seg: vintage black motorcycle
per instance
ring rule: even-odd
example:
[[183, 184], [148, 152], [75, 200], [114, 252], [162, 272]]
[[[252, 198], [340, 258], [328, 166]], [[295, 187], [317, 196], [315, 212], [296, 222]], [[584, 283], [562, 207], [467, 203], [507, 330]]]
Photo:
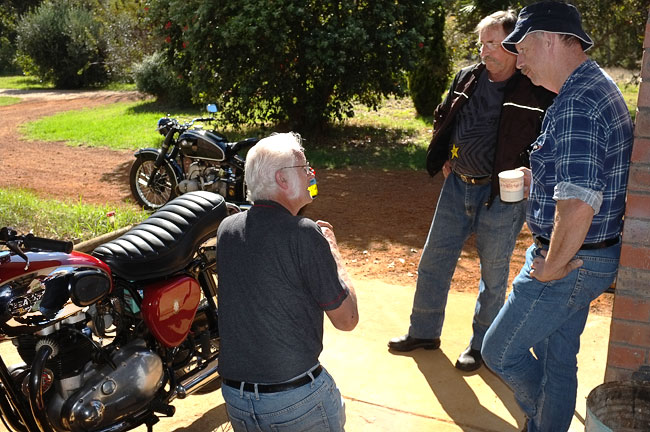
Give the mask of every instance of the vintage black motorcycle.
[[[242, 153], [258, 142], [259, 138], [250, 138], [232, 143], [222, 134], [214, 129], [209, 131], [193, 124], [197, 122], [210, 122], [214, 120], [213, 116], [204, 118], [196, 118], [183, 124], [176, 119], [166, 117], [159, 120], [157, 130], [165, 137], [160, 149], [148, 148], [138, 150], [135, 154], [135, 159], [130, 172], [130, 185], [133, 196], [139, 204], [148, 209], [155, 210], [176, 196], [192, 191], [203, 190], [220, 194], [229, 202], [242, 206], [249, 204], [246, 200], [246, 189], [244, 181], [244, 169], [245, 159]], [[215, 104], [208, 104], [207, 109], [212, 115], [218, 111]]]
[[171, 401], [193, 393], [216, 390], [220, 382], [217, 370], [219, 349], [216, 272], [216, 247], [213, 240], [220, 221], [228, 214], [230, 205], [219, 194], [197, 190], [175, 198], [143, 222], [120, 237], [96, 248], [90, 255], [72, 250], [72, 243], [20, 234], [8, 227], [0, 231], [0, 307], [0, 339], [11, 339], [21, 361], [9, 367], [5, 351], [12, 346], [5, 341], [0, 362], [0, 414], [5, 426], [12, 431], [44, 432], [93, 431], [111, 432], [126, 431], [145, 424], [150, 432], [159, 415], [172, 416], [176, 410]]

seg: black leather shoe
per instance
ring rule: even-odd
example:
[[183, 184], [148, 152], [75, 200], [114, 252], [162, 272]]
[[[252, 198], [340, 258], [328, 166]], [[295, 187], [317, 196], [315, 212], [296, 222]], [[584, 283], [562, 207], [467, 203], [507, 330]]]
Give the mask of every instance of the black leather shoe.
[[456, 368], [463, 371], [474, 371], [480, 368], [483, 363], [481, 354], [479, 350], [472, 349], [469, 347], [462, 353], [461, 353], [455, 365]]
[[389, 349], [394, 351], [405, 352], [411, 351], [418, 348], [423, 348], [427, 350], [431, 350], [438, 349], [440, 345], [440, 338], [432, 339], [426, 339], [412, 338], [407, 334], [400, 337], [394, 338], [389, 341], [388, 344]]

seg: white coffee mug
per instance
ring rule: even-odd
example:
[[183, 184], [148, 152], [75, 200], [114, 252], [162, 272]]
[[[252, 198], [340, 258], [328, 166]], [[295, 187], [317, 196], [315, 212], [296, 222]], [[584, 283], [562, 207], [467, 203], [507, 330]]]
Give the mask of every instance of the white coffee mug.
[[523, 171], [517, 170], [507, 170], [500, 173], [499, 172], [500, 197], [502, 202], [518, 202], [524, 199], [524, 175]]

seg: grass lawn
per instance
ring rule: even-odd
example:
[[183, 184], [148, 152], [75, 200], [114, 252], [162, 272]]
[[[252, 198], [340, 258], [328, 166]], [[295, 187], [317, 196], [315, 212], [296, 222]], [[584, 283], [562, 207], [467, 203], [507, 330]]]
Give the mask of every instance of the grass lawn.
[[[317, 136], [305, 137], [305, 145], [309, 159], [317, 167], [339, 167], [351, 165], [373, 166], [386, 169], [406, 168], [421, 169], [431, 130], [430, 120], [417, 117], [410, 98], [399, 99], [388, 99], [382, 108], [375, 112], [359, 105], [355, 117], [327, 129]], [[28, 139], [47, 141], [65, 141], [69, 144], [132, 150], [144, 147], [158, 147], [164, 138], [155, 130], [159, 118], [169, 116], [186, 121], [206, 114], [199, 109], [193, 111], [170, 109], [146, 101], [131, 103], [120, 103], [89, 109], [63, 112], [21, 125], [21, 131]], [[251, 136], [265, 136], [273, 131], [259, 128], [225, 129], [217, 128], [234, 141]]]
[[[113, 204], [104, 206], [86, 205], [79, 203], [54, 200], [42, 199], [28, 191], [16, 189], [0, 189], [0, 215], [2, 215], [1, 226], [9, 226], [21, 232], [32, 230], [36, 236], [77, 241], [83, 241], [128, 225], [140, 222], [148, 217], [149, 213], [141, 210], [135, 210], [130, 206], [117, 206]], [[115, 222], [111, 224], [106, 214], [115, 210]]]
[[[0, 76], [0, 89], [29, 90], [35, 90], [54, 89], [54, 85], [55, 84], [41, 81], [38, 77], [17, 75], [15, 76]], [[100, 88], [103, 90], [136, 90], [135, 84], [123, 83], [110, 83]]]
[[21, 99], [17, 97], [1, 96], [0, 97], [0, 106], [4, 106], [11, 105], [17, 103], [21, 101]]
[[44, 83], [36, 77], [28, 76], [0, 76], [0, 88], [3, 89], [30, 90], [52, 89], [54, 86], [50, 83]]

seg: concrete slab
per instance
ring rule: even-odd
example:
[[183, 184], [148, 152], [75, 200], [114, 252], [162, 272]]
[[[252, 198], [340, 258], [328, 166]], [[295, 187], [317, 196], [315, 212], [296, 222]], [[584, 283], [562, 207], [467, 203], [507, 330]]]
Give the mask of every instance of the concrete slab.
[[[417, 350], [402, 356], [389, 353], [386, 346], [388, 339], [404, 333], [407, 329], [414, 291], [414, 287], [397, 286], [374, 280], [355, 280], [361, 319], [357, 328], [351, 332], [339, 332], [327, 322], [321, 361], [335, 379], [344, 397], [347, 417], [346, 430], [350, 432], [416, 431], [457, 432], [512, 432], [520, 430], [523, 425], [523, 417], [508, 387], [484, 367], [475, 373], [463, 373], [454, 368], [455, 359], [465, 348], [471, 333], [471, 321], [476, 296], [468, 293], [450, 293], [440, 349], [433, 351]], [[570, 431], [584, 431], [585, 406], [588, 393], [603, 381], [606, 360], [610, 318], [591, 314], [587, 322], [579, 358], [579, 384], [577, 406]], [[175, 417], [161, 419], [153, 431], [198, 432], [231, 430], [221, 392], [206, 395], [193, 395], [184, 400], [176, 400], [173, 404], [177, 409]], [[0, 351], [9, 364], [18, 361], [10, 342], [0, 344]], [[135, 431], [146, 432], [144, 425]]]
[[[476, 296], [468, 293], [450, 293], [440, 349], [434, 351], [418, 350], [400, 355], [389, 353], [386, 346], [388, 339], [406, 333], [415, 287], [397, 286], [370, 280], [356, 280], [356, 286], [360, 309], [360, 325], [351, 333], [342, 333], [327, 325], [321, 361], [335, 378], [347, 404], [347, 431], [392, 431], [401, 429], [407, 431], [519, 431], [523, 425], [523, 416], [508, 387], [497, 377], [484, 367], [473, 373], [464, 373], [454, 368], [455, 359], [465, 348], [471, 335], [471, 322]], [[610, 319], [606, 317], [591, 315], [582, 338], [582, 347], [579, 357], [579, 385], [576, 411], [570, 431], [584, 431], [585, 405], [588, 393], [603, 381], [606, 358]]]

